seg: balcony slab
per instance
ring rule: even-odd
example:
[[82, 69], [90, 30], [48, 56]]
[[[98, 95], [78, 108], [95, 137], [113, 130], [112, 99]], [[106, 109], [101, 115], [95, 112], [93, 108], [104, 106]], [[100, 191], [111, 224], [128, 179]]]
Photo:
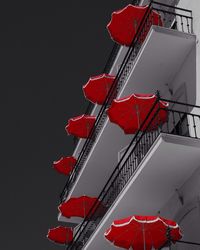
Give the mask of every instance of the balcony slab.
[[136, 214], [141, 215], [157, 215], [166, 202], [175, 194], [176, 190], [180, 188], [200, 166], [199, 158], [200, 152], [200, 140], [187, 137], [165, 134], [160, 134], [143, 160], [140, 164], [137, 170], [133, 176], [122, 191], [113, 205], [108, 211], [94, 233], [89, 240], [84, 249], [90, 250], [94, 249], [98, 250], [105, 249], [110, 250], [115, 248], [104, 239], [104, 233], [114, 220]]

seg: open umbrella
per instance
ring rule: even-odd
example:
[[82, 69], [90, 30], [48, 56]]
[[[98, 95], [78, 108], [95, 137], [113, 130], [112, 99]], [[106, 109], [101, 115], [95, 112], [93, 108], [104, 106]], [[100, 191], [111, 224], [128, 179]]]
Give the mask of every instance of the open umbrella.
[[182, 237], [182, 234], [178, 225], [176, 222], [157, 216], [132, 216], [119, 220], [115, 220], [112, 224], [110, 228], [105, 232], [104, 237], [116, 246], [126, 249], [130, 249], [131, 247], [135, 250], [144, 250], [159, 249], [169, 243], [168, 240], [168, 232], [170, 232], [170, 240], [174, 243]]
[[86, 138], [89, 136], [90, 132], [94, 125], [96, 120], [96, 118], [95, 116], [85, 115], [86, 114], [69, 119], [68, 122], [67, 126], [65, 128], [68, 134], [76, 136], [80, 138]]
[[93, 76], [95, 77], [90, 77], [89, 81], [83, 86], [83, 91], [86, 98], [90, 101], [97, 104], [102, 105], [104, 102], [112, 85], [115, 78], [115, 76], [113, 76], [106, 74], [101, 74], [103, 75]]
[[50, 229], [49, 230], [47, 236], [48, 239], [56, 243], [62, 244], [66, 244], [70, 243], [73, 239], [73, 232], [71, 228], [60, 226], [58, 226], [58, 227]]
[[[64, 217], [70, 218], [71, 217], [78, 217], [85, 218], [90, 210], [95, 203], [96, 205], [95, 207], [100, 205], [101, 204], [99, 200], [95, 197], [82, 196], [80, 197], [75, 197], [71, 198], [65, 202], [61, 204], [58, 208], [61, 213]], [[102, 207], [103, 209], [103, 206]]]
[[[122, 45], [130, 46], [137, 32], [139, 26], [147, 10], [148, 6], [136, 6], [129, 4], [124, 8], [118, 11], [113, 12], [111, 20], [107, 26], [108, 31], [109, 31], [111, 38], [116, 42]], [[148, 18], [148, 25], [145, 26], [145, 34], [143, 34], [143, 40], [144, 40], [152, 24], [153, 25], [158, 25], [162, 26], [162, 22], [159, 14], [155, 11], [151, 10], [150, 14]]]
[[126, 134], [134, 134], [139, 129], [143, 131], [148, 127], [148, 131], [153, 130], [159, 128], [157, 127], [167, 121], [167, 112], [166, 108], [168, 107], [168, 103], [159, 100], [141, 129], [141, 125], [144, 121], [155, 103], [157, 99], [157, 96], [152, 94], [133, 94], [129, 96], [124, 98], [114, 99], [110, 107], [107, 111], [110, 121], [117, 124], [123, 129]]
[[76, 164], [77, 160], [72, 156], [67, 156], [69, 157], [61, 157], [58, 161], [54, 161], [53, 164], [53, 168], [58, 172], [65, 175], [69, 175], [70, 173], [73, 169]]

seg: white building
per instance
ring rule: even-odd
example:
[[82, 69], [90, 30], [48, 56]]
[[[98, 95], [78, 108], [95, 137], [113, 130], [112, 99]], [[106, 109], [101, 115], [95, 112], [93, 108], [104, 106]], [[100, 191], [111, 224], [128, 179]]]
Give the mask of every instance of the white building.
[[[105, 250], [117, 249], [105, 240], [104, 233], [114, 220], [136, 214], [147, 215], [158, 215], [175, 220], [182, 229], [184, 236], [182, 240], [196, 242], [200, 242], [200, 110], [200, 62], [200, 50], [199, 46], [200, 30], [200, 0], [158, 0], [159, 3], [152, 2], [150, 8], [155, 9], [161, 14], [164, 23], [164, 27], [152, 26], [145, 40], [141, 46], [136, 39], [131, 48], [116, 46], [113, 52], [106, 69], [109, 74], [117, 76], [118, 98], [134, 93], [154, 93], [159, 90], [162, 99], [170, 100], [169, 119], [166, 125], [151, 132], [139, 132], [135, 135], [125, 135], [119, 127], [109, 122], [106, 111], [112, 99], [112, 94], [106, 106], [95, 105], [90, 113], [97, 116], [96, 129], [89, 140], [80, 139], [74, 151], [74, 156], [78, 158], [78, 162], [65, 187], [62, 194], [62, 200], [85, 195], [99, 198], [106, 207], [105, 213], [100, 217], [93, 215], [87, 220], [82, 220], [75, 218], [69, 220], [59, 215], [59, 221], [80, 224], [74, 237], [74, 242], [66, 249]], [[171, 249], [199, 249], [199, 246], [177, 243]], [[141, 26], [143, 31], [150, 22], [147, 14]], [[144, 5], [148, 1], [139, 1], [139, 5]]]

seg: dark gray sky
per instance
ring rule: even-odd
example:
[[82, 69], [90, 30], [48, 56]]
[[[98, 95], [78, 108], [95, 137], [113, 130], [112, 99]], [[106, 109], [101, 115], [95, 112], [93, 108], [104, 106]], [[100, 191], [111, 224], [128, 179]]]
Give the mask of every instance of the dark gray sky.
[[61, 2], [55, 0], [53, 4], [37, 4], [33, 1], [26, 1], [29, 5], [21, 4], [17, 1], [7, 6], [1, 6], [0, 11], [0, 71], [1, 135], [0, 139], [1, 145], [1, 217], [0, 230], [1, 250], [17, 250], [48, 250], [65, 249], [46, 240], [46, 234], [49, 227], [57, 226], [57, 207], [59, 200], [59, 194], [63, 187], [66, 178], [54, 172], [51, 166], [53, 161], [64, 155], [70, 155], [73, 151], [73, 140], [65, 132], [64, 128], [69, 118], [83, 113], [88, 103], [84, 98], [82, 92], [82, 86], [90, 76], [101, 73], [113, 45], [105, 28], [113, 10], [123, 7], [131, 1], [103, 0], [99, 1], [89, 0], [81, 1], [81, 0]]

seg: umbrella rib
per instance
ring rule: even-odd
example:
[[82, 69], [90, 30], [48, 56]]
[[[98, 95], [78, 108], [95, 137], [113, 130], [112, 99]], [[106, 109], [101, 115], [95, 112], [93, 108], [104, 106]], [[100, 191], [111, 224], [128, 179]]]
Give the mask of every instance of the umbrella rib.
[[146, 250], [145, 239], [145, 230], [144, 226], [145, 228], [145, 223], [143, 223], [142, 226], [143, 238], [144, 250]]
[[86, 217], [86, 211], [85, 213], [86, 209], [85, 206], [86, 208], [86, 199], [84, 199], [83, 202], [83, 206], [84, 218]]
[[151, 240], [151, 248], [153, 246], [154, 248], [154, 244], [153, 240], [152, 235], [148, 229], [147, 233], [149, 236]]
[[66, 229], [66, 245], [69, 240], [69, 231], [68, 233]]
[[[133, 235], [131, 242], [131, 245], [133, 249], [134, 241], [140, 233], [141, 227], [141, 225], [139, 225], [138, 224], [137, 229], [134, 230], [135, 232]], [[128, 231], [128, 230], [129, 229], [125, 230]]]
[[136, 113], [138, 124], [138, 130], [140, 127], [140, 119], [139, 108], [137, 104], [134, 105], [136, 112]]

